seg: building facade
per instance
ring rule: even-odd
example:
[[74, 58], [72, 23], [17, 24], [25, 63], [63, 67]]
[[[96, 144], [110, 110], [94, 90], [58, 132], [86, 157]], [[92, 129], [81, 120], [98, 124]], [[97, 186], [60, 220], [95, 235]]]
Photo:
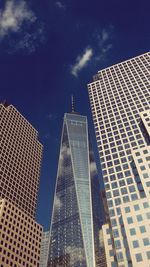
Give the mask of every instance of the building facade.
[[44, 232], [43, 232], [42, 236], [41, 249], [40, 258], [40, 262], [39, 267], [47, 267], [48, 257], [49, 252], [50, 238], [50, 232], [48, 231]]
[[1, 199], [0, 202], [0, 267], [9, 267], [14, 266], [20, 267], [24, 266], [33, 267], [38, 267], [39, 265], [40, 252], [41, 238], [42, 227], [33, 219], [15, 205], [9, 201], [5, 199]]
[[62, 133], [60, 152], [57, 177], [54, 200], [50, 234], [50, 245], [48, 267], [60, 266], [63, 267], [96, 267], [99, 257], [99, 240], [100, 218], [98, 214], [99, 200], [99, 184], [97, 187], [98, 178], [96, 172], [96, 167], [90, 145], [89, 146], [87, 118], [73, 112], [65, 114]]
[[35, 222], [35, 214], [36, 210], [40, 168], [42, 152], [42, 146], [38, 140], [38, 133], [33, 127], [17, 110], [14, 106], [5, 103], [0, 105], [0, 198], [1, 202], [0, 225], [0, 252], [0, 266], [15, 266], [19, 267], [26, 266], [39, 266], [40, 246], [42, 231], [42, 227]]
[[138, 266], [142, 263], [144, 267], [150, 265], [150, 238], [150, 231], [148, 227], [149, 223], [149, 208], [150, 202], [149, 189], [150, 167], [149, 157], [150, 133], [150, 54], [149, 52], [115, 65], [98, 72], [94, 77], [94, 81], [88, 85], [88, 89], [95, 130], [99, 154], [103, 175], [109, 214], [109, 220], [107, 224], [103, 225], [103, 233], [108, 267], [118, 266], [121, 267]]
[[29, 215], [34, 218], [36, 209], [38, 188], [39, 186], [39, 178], [41, 161], [42, 151], [42, 146], [38, 140], [38, 132], [34, 128], [17, 110], [14, 106], [10, 105], [6, 105], [0, 104], [0, 127], [1, 125], [0, 134], [0, 174], [1, 178], [0, 189], [0, 197], [5, 198], [9, 200], [17, 206], [23, 211]]

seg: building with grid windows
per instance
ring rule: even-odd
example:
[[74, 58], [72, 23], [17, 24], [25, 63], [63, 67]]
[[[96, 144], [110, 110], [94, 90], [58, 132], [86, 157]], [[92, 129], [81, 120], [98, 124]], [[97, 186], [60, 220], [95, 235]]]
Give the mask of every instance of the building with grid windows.
[[149, 227], [150, 205], [149, 187], [150, 171], [150, 156], [149, 152], [150, 144], [150, 52], [144, 54], [102, 70], [95, 75], [92, 83], [88, 84], [88, 89], [94, 124], [99, 154], [103, 175], [109, 214], [109, 221], [103, 227], [103, 232], [107, 264], [108, 267], [118, 266], [120, 267], [139, 266], [141, 263], [144, 266], [150, 266], [150, 231]]
[[47, 267], [48, 257], [49, 250], [50, 240], [50, 232], [48, 231], [44, 232], [43, 231], [41, 245], [40, 262], [39, 267]]
[[0, 202], [0, 267], [21, 267], [25, 266], [32, 267], [38, 267], [39, 265], [40, 248], [41, 242], [41, 237], [42, 227], [32, 218], [9, 201], [5, 199], [1, 199]]
[[54, 267], [58, 266], [65, 267], [94, 267], [98, 266], [99, 258], [100, 246], [99, 242], [100, 218], [99, 203], [100, 199], [99, 186], [95, 163], [92, 150], [89, 144], [88, 131], [87, 118], [76, 113], [72, 112], [64, 115], [64, 121], [63, 125], [58, 169], [54, 201], [50, 235], [50, 245], [48, 267]]
[[42, 146], [38, 140], [38, 133], [28, 121], [18, 112], [14, 106], [5, 103], [0, 105], [0, 199], [1, 203], [0, 220], [0, 267], [6, 266], [5, 267], [39, 266], [40, 246], [42, 231], [42, 227], [35, 222], [35, 217], [39, 179], [42, 150]]

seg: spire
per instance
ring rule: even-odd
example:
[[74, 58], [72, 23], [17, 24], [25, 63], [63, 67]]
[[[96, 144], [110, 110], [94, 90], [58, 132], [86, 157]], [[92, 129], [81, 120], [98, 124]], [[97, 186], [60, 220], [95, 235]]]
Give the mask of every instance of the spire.
[[76, 112], [74, 110], [74, 98], [72, 94], [71, 98], [72, 104], [72, 113]]
[[79, 113], [75, 111], [74, 104], [74, 97], [75, 96], [71, 95], [71, 113], [78, 114], [79, 116]]

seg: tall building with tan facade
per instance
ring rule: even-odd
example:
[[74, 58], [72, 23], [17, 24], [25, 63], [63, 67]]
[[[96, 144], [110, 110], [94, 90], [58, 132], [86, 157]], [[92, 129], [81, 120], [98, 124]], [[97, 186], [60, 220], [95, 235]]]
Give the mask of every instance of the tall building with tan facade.
[[40, 247], [42, 231], [42, 227], [35, 222], [35, 216], [37, 201], [37, 196], [39, 184], [39, 179], [42, 151], [42, 146], [38, 140], [38, 133], [33, 127], [17, 110], [14, 106], [5, 103], [0, 105], [0, 266], [3, 267], [9, 266], [18, 267], [26, 266], [27, 267], [34, 266], [39, 266]]
[[150, 94], [150, 52], [144, 54], [107, 68], [100, 71], [95, 75], [92, 83], [88, 84], [88, 89], [95, 129], [96, 136], [103, 176], [110, 219], [107, 224], [103, 225], [103, 232], [107, 264], [108, 267], [124, 267], [139, 266], [143, 263], [143, 266], [150, 266], [150, 188]]

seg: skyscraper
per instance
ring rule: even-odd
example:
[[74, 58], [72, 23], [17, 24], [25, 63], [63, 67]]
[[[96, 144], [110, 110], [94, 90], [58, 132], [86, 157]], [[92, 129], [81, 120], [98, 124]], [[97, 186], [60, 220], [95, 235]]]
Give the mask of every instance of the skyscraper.
[[100, 71], [94, 77], [94, 81], [88, 85], [88, 89], [94, 124], [97, 142], [103, 175], [104, 182], [109, 213], [109, 222], [103, 226], [103, 231], [107, 262], [107, 266], [117, 266], [121, 267], [130, 266], [150, 265], [150, 207], [149, 184], [150, 174], [150, 156], [149, 152], [150, 138], [150, 114], [149, 110], [150, 106], [150, 52], [144, 54], [115, 65]]
[[100, 220], [97, 207], [99, 206], [99, 184], [97, 187], [98, 179], [96, 172], [96, 166], [93, 158], [93, 154], [89, 145], [88, 132], [87, 118], [76, 113], [72, 112], [64, 115], [64, 120], [62, 132], [60, 152], [57, 177], [54, 200], [50, 236], [50, 247], [48, 267], [60, 266], [63, 267], [95, 267], [98, 259], [99, 247], [99, 238]]
[[50, 239], [50, 235], [49, 231], [45, 231], [47, 232], [43, 232], [42, 236], [41, 249], [40, 258], [40, 262], [39, 267], [47, 267], [48, 258], [49, 250]]
[[0, 266], [38, 266], [39, 262], [40, 246], [42, 230], [41, 226], [35, 222], [35, 216], [37, 200], [37, 196], [39, 183], [39, 176], [42, 151], [42, 146], [38, 140], [38, 133], [33, 127], [17, 110], [14, 106], [5, 103], [0, 105], [0, 256]]
[[42, 146], [37, 138], [38, 134], [34, 127], [21, 115], [14, 106], [10, 105], [6, 105], [0, 104], [0, 122], [1, 144], [0, 148], [1, 162], [0, 160], [1, 168], [0, 173], [1, 177], [0, 192], [0, 197], [4, 197], [8, 199], [17, 206], [23, 211], [32, 217], [35, 217], [36, 206], [37, 202], [37, 197], [39, 182], [39, 177], [41, 160], [42, 150]]

